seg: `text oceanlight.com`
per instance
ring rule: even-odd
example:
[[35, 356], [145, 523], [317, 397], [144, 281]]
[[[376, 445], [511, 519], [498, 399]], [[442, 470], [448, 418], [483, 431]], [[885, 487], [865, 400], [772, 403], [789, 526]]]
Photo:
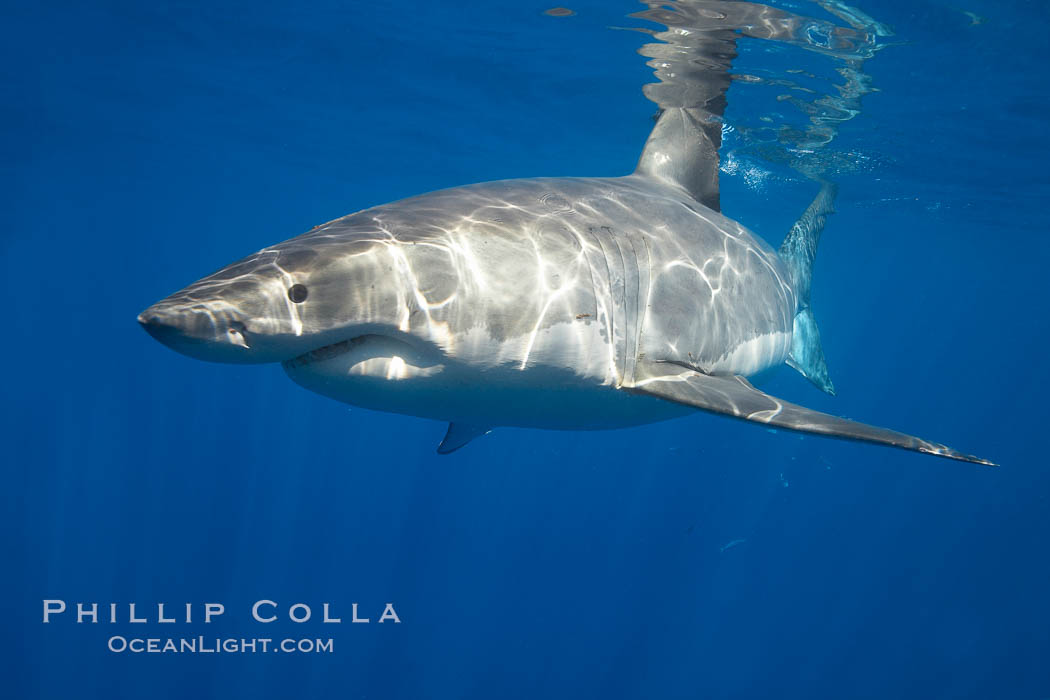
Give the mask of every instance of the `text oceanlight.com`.
[[334, 649], [333, 639], [290, 639], [274, 640], [270, 638], [208, 638], [201, 636], [194, 638], [127, 638], [116, 634], [108, 639], [108, 650], [117, 653], [227, 653], [227, 654], [280, 652], [287, 653], [332, 653]]

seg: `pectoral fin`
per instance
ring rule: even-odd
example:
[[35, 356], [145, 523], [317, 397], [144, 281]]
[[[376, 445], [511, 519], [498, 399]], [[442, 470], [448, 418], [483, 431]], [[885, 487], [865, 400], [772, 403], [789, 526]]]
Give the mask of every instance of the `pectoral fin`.
[[756, 389], [744, 377], [707, 375], [670, 363], [642, 362], [637, 363], [635, 385], [624, 388], [629, 392], [648, 395], [700, 409], [781, 428], [841, 438], [875, 443], [986, 465], [995, 466], [992, 462], [962, 453], [943, 445], [894, 431], [848, 420], [801, 407], [770, 396]]
[[448, 429], [444, 438], [436, 450], [440, 454], [449, 454], [468, 444], [473, 439], [491, 432], [492, 428], [461, 423], [454, 422], [449, 424]]

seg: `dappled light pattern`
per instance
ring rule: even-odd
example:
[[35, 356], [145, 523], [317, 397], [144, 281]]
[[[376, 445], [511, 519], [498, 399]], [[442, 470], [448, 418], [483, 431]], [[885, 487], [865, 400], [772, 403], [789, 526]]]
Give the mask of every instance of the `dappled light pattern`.
[[[306, 259], [307, 250], [320, 255], [310, 270], [292, 269], [291, 276], [311, 289], [308, 300], [288, 307], [288, 323], [304, 323], [310, 333], [323, 333], [336, 328], [374, 328], [409, 336], [436, 348], [450, 358], [480, 366], [552, 366], [617, 387], [631, 377], [636, 356], [686, 358], [704, 371], [749, 373], [783, 360], [796, 303], [785, 270], [772, 250], [736, 223], [640, 177], [607, 179], [543, 179], [486, 183], [427, 194], [347, 216], [258, 254], [264, 275], [272, 274], [270, 258]], [[747, 303], [755, 294], [772, 301], [766, 308]]]

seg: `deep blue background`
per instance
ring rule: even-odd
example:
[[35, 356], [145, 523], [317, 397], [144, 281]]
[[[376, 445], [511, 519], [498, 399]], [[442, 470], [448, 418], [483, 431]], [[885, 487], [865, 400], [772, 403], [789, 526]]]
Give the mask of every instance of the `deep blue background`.
[[[810, 406], [930, 437], [1003, 463], [995, 470], [873, 447], [779, 433], [702, 415], [637, 429], [595, 434], [500, 430], [449, 458], [433, 453], [445, 427], [428, 421], [351, 409], [294, 387], [278, 367], [209, 366], [169, 352], [138, 329], [134, 315], [148, 304], [236, 258], [353, 210], [444, 186], [506, 177], [622, 174], [632, 169], [654, 111], [639, 90], [650, 74], [636, 51], [644, 36], [607, 27], [632, 25], [633, 2], [574, 2], [575, 18], [542, 16], [549, 2], [280, 3], [5, 3], [0, 59], [0, 175], [7, 223], [0, 244], [0, 298], [3, 302], [3, 619], [4, 697], [366, 697], [371, 698], [1050, 697], [1050, 616], [1046, 462], [1048, 179], [1046, 4], [1037, 2], [871, 0], [862, 8], [895, 28], [898, 41], [865, 66], [879, 89], [841, 138], [880, 156], [877, 169], [841, 178], [841, 195], [818, 256], [814, 300], [838, 397], [824, 397], [786, 369], [766, 389]], [[335, 637], [333, 655], [116, 655], [104, 649], [110, 634]], [[225, 602], [228, 614], [211, 626], [40, 624], [43, 598], [91, 602]], [[725, 180], [723, 210], [777, 243], [813, 192], [797, 182], [756, 192], [739, 179]], [[257, 598], [333, 605], [346, 621], [352, 601], [375, 613], [394, 601], [402, 625], [256, 625], [247, 610]], [[959, 7], [986, 18], [974, 25]]]

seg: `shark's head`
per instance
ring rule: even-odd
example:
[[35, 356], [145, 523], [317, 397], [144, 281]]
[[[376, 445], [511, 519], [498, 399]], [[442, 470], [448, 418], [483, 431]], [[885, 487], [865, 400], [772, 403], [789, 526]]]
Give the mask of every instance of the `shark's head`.
[[353, 257], [323, 255], [316, 245], [299, 245], [294, 239], [238, 261], [154, 304], [140, 314], [138, 320], [153, 337], [178, 352], [202, 360], [233, 363], [258, 363], [281, 362], [352, 337], [367, 325], [367, 300], [362, 298], [361, 288], [368, 289], [371, 275], [369, 269], [354, 269]]

